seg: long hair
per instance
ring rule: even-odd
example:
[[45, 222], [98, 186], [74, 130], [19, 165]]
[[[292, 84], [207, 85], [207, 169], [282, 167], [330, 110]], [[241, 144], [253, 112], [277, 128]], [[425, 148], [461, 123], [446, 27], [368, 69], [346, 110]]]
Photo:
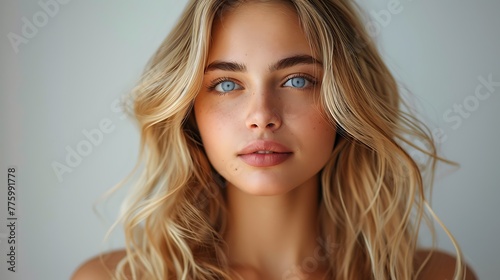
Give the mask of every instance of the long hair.
[[[321, 172], [320, 228], [323, 239], [330, 240], [335, 244], [335, 249], [327, 252], [329, 266], [327, 279], [414, 279], [420, 270], [413, 263], [417, 245], [419, 225], [426, 220], [426, 209], [436, 218], [429, 206], [424, 186], [431, 187], [437, 160], [448, 161], [439, 157], [431, 134], [424, 124], [407, 112], [397, 84], [365, 30], [356, 6], [351, 0], [279, 0], [294, 8], [313, 51], [324, 67], [320, 101], [332, 124], [337, 126], [337, 137], [331, 157]], [[141, 147], [139, 161], [134, 172], [141, 166], [140, 176], [124, 204], [118, 222], [124, 226], [127, 253], [118, 266], [114, 277], [119, 279], [234, 279], [225, 251], [223, 236], [227, 211], [224, 198], [223, 180], [212, 168], [204, 151], [192, 114], [193, 101], [200, 89], [210, 43], [212, 23], [226, 12], [250, 0], [192, 0], [188, 4], [178, 22], [150, 61], [142, 78], [132, 94], [135, 114], [141, 132]], [[456, 280], [464, 276], [460, 249], [450, 234], [457, 251]], [[426, 155], [427, 162], [418, 163], [404, 147], [410, 147]], [[417, 139], [426, 145], [416, 145], [412, 140]]]

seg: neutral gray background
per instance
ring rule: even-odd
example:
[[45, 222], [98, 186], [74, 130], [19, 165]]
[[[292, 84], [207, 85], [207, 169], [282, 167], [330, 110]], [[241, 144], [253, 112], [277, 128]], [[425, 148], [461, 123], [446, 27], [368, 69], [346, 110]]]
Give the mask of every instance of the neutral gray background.
[[[162, 0], [148, 1], [118, 1], [76, 0], [61, 2], [48, 16], [41, 4], [49, 1], [2, 1], [0, 5], [1, 124], [0, 177], [0, 279], [67, 279], [80, 263], [100, 251], [123, 246], [123, 236], [120, 231], [112, 235], [110, 243], [101, 242], [118, 210], [123, 191], [106, 204], [98, 204], [104, 219], [98, 219], [91, 206], [105, 191], [127, 175], [137, 159], [139, 134], [131, 119], [117, 109], [116, 102], [134, 86], [146, 62], [162, 41], [183, 8], [185, 1]], [[431, 128], [440, 129], [443, 155], [462, 164], [460, 169], [441, 168], [435, 186], [433, 207], [461, 245], [468, 262], [472, 265], [481, 279], [498, 279], [500, 272], [499, 251], [500, 221], [499, 216], [500, 144], [500, 86], [494, 86], [491, 94], [483, 100], [475, 99], [474, 94], [482, 76], [500, 82], [500, 0], [450, 0], [432, 1], [390, 0], [360, 1], [372, 18], [369, 22], [374, 38], [379, 42], [382, 53], [396, 76], [415, 96], [413, 101], [423, 109]], [[15, 274], [7, 271], [6, 168], [12, 165], [17, 166], [17, 261]], [[13, 33], [22, 36], [27, 21], [38, 25], [37, 30], [25, 30], [30, 38], [19, 45], [17, 54], [7, 35]], [[102, 137], [89, 146], [84, 132], [99, 130], [101, 124], [106, 130]], [[70, 151], [79, 148], [88, 153], [70, 167], [66, 161]], [[452, 251], [451, 242], [439, 231], [439, 246], [445, 250]], [[59, 179], [53, 168], [55, 162], [66, 165], [71, 172], [63, 173]], [[469, 110], [463, 117], [453, 111], [455, 104], [464, 104]], [[423, 243], [428, 245], [428, 237], [424, 233]], [[453, 121], [443, 117], [447, 112]]]

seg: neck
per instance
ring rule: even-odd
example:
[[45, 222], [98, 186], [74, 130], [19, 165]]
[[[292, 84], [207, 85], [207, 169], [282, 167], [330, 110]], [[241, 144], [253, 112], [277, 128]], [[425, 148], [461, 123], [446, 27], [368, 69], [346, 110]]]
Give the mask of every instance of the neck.
[[312, 178], [310, 181], [285, 194], [273, 196], [256, 196], [245, 193], [233, 185], [228, 184], [227, 189], [228, 221], [224, 238], [228, 246], [228, 258], [232, 266], [260, 271], [272, 276], [277, 279], [283, 279], [284, 274], [303, 266], [305, 260], [312, 258], [317, 255], [321, 245], [317, 240], [320, 235], [319, 229], [318, 216], [319, 211], [318, 198], [319, 185], [318, 178]]

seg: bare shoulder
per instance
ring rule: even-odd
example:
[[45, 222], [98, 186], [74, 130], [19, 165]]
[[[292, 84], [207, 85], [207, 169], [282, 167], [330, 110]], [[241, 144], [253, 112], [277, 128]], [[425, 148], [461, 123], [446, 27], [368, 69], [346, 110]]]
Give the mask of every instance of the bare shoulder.
[[118, 250], [96, 256], [86, 261], [76, 269], [70, 280], [107, 280], [112, 278], [112, 274], [115, 270], [118, 264], [126, 255], [126, 250]]
[[[456, 258], [450, 254], [437, 250], [432, 251], [428, 250], [417, 250], [415, 257], [415, 262], [417, 270], [423, 263], [429, 257], [418, 277], [419, 280], [444, 280], [453, 279], [456, 263]], [[465, 276], [464, 280], [477, 280], [477, 277], [471, 268], [466, 264]]]

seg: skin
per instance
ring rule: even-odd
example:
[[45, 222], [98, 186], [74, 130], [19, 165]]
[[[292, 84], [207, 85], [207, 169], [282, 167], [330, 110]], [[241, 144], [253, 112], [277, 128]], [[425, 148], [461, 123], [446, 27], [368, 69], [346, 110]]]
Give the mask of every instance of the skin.
[[[74, 273], [71, 278], [73, 280], [108, 280], [112, 278], [110, 273], [114, 272], [119, 261], [126, 256], [125, 250], [118, 250], [104, 254], [102, 263], [98, 257], [93, 257], [82, 264]], [[452, 256], [443, 252], [435, 251], [430, 259], [416, 280], [448, 280], [453, 279], [456, 259]], [[429, 253], [427, 250], [419, 250], [415, 257], [415, 262], [417, 268]], [[465, 280], [476, 280], [478, 279], [474, 272], [468, 267], [467, 268]], [[250, 271], [244, 275], [246, 280], [253, 279], [267, 279], [265, 278], [258, 278], [255, 274]], [[310, 277], [306, 279], [315, 279]]]
[[[317, 88], [321, 82], [321, 65], [316, 63], [302, 63], [272, 71], [269, 66], [275, 64], [284, 58], [300, 55], [312, 55], [295, 13], [287, 5], [266, 3], [248, 3], [224, 14], [223, 20], [214, 22], [212, 43], [209, 54], [208, 65], [224, 61], [245, 65], [246, 71], [229, 71], [214, 67], [207, 70], [203, 79], [204, 86], [195, 101], [195, 115], [208, 158], [216, 170], [227, 180], [228, 230], [224, 237], [228, 245], [228, 254], [231, 266], [245, 279], [295, 279], [322, 279], [326, 266], [315, 256], [325, 256], [316, 250], [321, 247], [317, 240], [318, 173], [326, 162], [334, 144], [335, 128], [322, 117], [322, 111], [313, 100], [319, 94]], [[272, 140], [281, 143], [291, 151], [291, 156], [281, 163], [270, 167], [254, 167], [242, 161], [238, 154], [247, 144], [256, 139]], [[102, 262], [97, 256], [78, 267], [71, 280], [93, 280], [110, 279], [110, 272], [114, 271], [119, 260], [126, 256], [124, 249], [105, 254]], [[455, 258], [445, 253], [437, 251], [432, 256], [417, 279], [433, 280], [452, 279], [455, 265]], [[301, 269], [303, 260], [314, 256], [318, 262], [316, 269], [308, 273]], [[415, 263], [418, 268], [429, 252], [421, 249], [415, 256]], [[304, 75], [316, 83], [316, 88], [300, 79], [289, 80], [297, 74]], [[467, 267], [466, 280], [477, 279], [472, 271]], [[231, 91], [222, 95], [218, 92], [227, 87]], [[221, 83], [220, 77], [236, 83]], [[303, 86], [299, 88], [293, 87], [294, 83]]]
[[[325, 119], [315, 101], [318, 97], [321, 78], [321, 67], [320, 63], [301, 62], [278, 70], [269, 68], [278, 64], [281, 60], [297, 56], [312, 56], [305, 35], [301, 33], [297, 18], [289, 8], [280, 4], [255, 4], [246, 5], [226, 14], [221, 22], [216, 22], [212, 32], [212, 43], [203, 82], [204, 86], [195, 101], [195, 114], [198, 126], [208, 158], [216, 170], [233, 186], [245, 193], [260, 196], [272, 196], [284, 194], [311, 180], [325, 164], [333, 147], [335, 130]], [[293, 153], [290, 159], [281, 164], [267, 168], [255, 167], [246, 164], [237, 154], [254, 140], [268, 140], [280, 143]], [[224, 70], [223, 62], [236, 64], [246, 67], [243, 71]], [[221, 91], [223, 86], [235, 89], [225, 92]], [[294, 82], [303, 87], [294, 87]], [[218, 85], [215, 89], [209, 88], [215, 84]]]
[[[257, 276], [261, 279], [282, 279], [282, 275], [302, 266], [303, 260], [314, 255], [315, 248], [322, 248], [316, 239], [319, 235], [317, 231], [319, 173], [326, 163], [334, 146], [335, 128], [325, 117], [317, 103], [322, 74], [322, 66], [313, 55], [294, 11], [284, 4], [251, 3], [239, 7], [225, 14], [221, 21], [216, 21], [212, 31], [212, 43], [203, 82], [204, 86], [195, 101], [194, 107], [197, 123], [207, 155], [212, 165], [227, 180], [228, 230], [225, 239], [228, 244], [228, 256], [232, 266], [243, 274]], [[254, 140], [270, 140], [284, 145], [291, 154], [284, 162], [268, 167], [256, 167], [246, 163], [238, 153]], [[302, 59], [279, 68], [280, 61], [298, 56]], [[222, 62], [240, 64], [245, 69], [227, 69]], [[321, 273], [321, 267], [314, 272]], [[230, 90], [224, 92], [224, 87]]]

